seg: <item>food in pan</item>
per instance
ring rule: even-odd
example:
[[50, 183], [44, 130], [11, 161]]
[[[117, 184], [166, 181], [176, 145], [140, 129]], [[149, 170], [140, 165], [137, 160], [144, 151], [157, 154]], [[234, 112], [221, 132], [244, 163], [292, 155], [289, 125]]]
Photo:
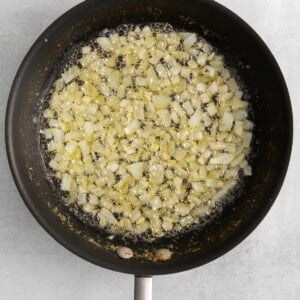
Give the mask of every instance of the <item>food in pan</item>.
[[154, 24], [145, 26], [124, 26], [115, 31], [105, 31], [80, 49], [76, 61], [67, 67], [54, 84], [48, 107], [43, 113], [46, 125], [42, 132], [48, 143], [48, 151], [52, 157], [49, 164], [55, 178], [61, 181], [60, 189], [68, 193], [67, 202], [96, 218], [100, 227], [115, 233], [138, 235], [145, 233], [158, 238], [197, 225], [201, 219], [213, 212], [224, 200], [230, 191], [237, 186], [240, 176], [251, 176], [252, 172], [247, 160], [251, 145], [253, 124], [248, 118], [248, 103], [244, 98], [243, 91], [226, 65], [223, 58], [207, 41], [196, 34], [176, 30], [169, 25]]

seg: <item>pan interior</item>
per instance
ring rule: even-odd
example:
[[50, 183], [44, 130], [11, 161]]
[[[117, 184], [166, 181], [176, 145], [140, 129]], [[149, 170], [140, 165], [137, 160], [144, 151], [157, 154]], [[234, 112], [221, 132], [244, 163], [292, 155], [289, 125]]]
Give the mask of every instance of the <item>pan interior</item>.
[[[49, 183], [54, 195], [62, 202], [71, 213], [84, 223], [97, 231], [102, 231], [102, 235], [111, 240], [116, 239], [118, 244], [131, 244], [133, 248], [136, 243], [152, 244], [155, 239], [151, 234], [147, 233], [139, 235], [123, 235], [113, 232], [109, 228], [102, 230], [99, 226], [99, 222], [96, 217], [86, 213], [75, 204], [67, 205], [68, 199], [68, 193], [61, 191], [60, 186], [61, 182], [55, 177], [53, 171], [48, 164], [51, 159], [51, 155], [48, 150], [46, 137], [42, 133], [39, 137], [40, 141], [40, 149], [41, 159], [45, 165], [45, 175], [48, 179]], [[53, 70], [49, 80], [46, 84], [40, 103], [40, 109], [38, 122], [39, 124], [39, 132], [43, 132], [43, 129], [49, 127], [47, 120], [43, 116], [43, 111], [49, 107], [55, 82], [67, 68], [78, 64], [78, 57], [80, 57], [82, 47], [87, 46], [95, 49], [95, 39], [100, 36], [104, 36], [115, 33], [125, 34], [136, 27], [134, 24], [123, 24], [114, 29], [105, 29], [100, 32], [95, 32], [83, 39], [77, 44], [68, 49], [61, 60], [61, 63], [56, 66]], [[195, 224], [180, 231], [169, 232], [162, 238], [157, 238], [156, 243], [160, 244], [168, 240], [170, 241], [180, 235], [183, 236], [187, 235], [192, 231], [200, 231], [206, 226], [218, 218], [224, 207], [234, 201], [243, 190], [245, 177], [241, 174], [236, 187], [228, 193], [212, 210], [209, 215], [201, 217], [199, 224]], [[146, 23], [137, 25], [141, 28], [148, 26], [159, 32], [165, 33], [171, 31], [180, 32], [184, 31], [180, 28], [176, 28], [167, 23]], [[231, 72], [237, 80], [240, 86], [245, 89], [244, 100], [248, 100], [249, 96], [247, 94], [246, 85], [242, 82], [233, 66], [231, 66]], [[250, 116], [253, 120], [253, 112], [250, 106], [249, 111]], [[246, 159], [256, 156], [253, 152]], [[214, 49], [215, 52], [222, 54], [219, 49]]]

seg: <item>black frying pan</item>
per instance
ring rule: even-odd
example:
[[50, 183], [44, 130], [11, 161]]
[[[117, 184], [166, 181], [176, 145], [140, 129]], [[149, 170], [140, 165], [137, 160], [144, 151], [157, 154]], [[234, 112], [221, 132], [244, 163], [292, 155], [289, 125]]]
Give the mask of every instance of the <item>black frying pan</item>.
[[[288, 165], [292, 142], [292, 112], [287, 88], [280, 70], [272, 54], [254, 31], [237, 16], [217, 3], [207, 0], [88, 0], [75, 7], [57, 20], [40, 36], [25, 58], [15, 78], [8, 103], [6, 119], [6, 138], [8, 158], [15, 181], [21, 195], [33, 215], [49, 234], [69, 250], [83, 258], [100, 266], [116, 271], [134, 274], [138, 277], [178, 272], [202, 265], [224, 254], [238, 244], [258, 225], [272, 205], [282, 184]], [[112, 28], [123, 23], [145, 23], [154, 21], [170, 23], [179, 28], [198, 33], [203, 36], [224, 54], [227, 64], [235, 69], [246, 89], [252, 109], [252, 117], [255, 123], [254, 141], [252, 147], [251, 163], [254, 175], [243, 180], [241, 187], [234, 195], [234, 200], [226, 205], [221, 213], [211, 221], [199, 228], [175, 237], [163, 238], [147, 243], [141, 241], [125, 240], [119, 237], [110, 242], [105, 232], [99, 232], [78, 218], [62, 203], [60, 193], [54, 190], [47, 176], [47, 170], [41, 154], [40, 123], [41, 110], [50, 86], [58, 73], [69, 49], [74, 45], [85, 40], [94, 33], [104, 28]], [[171, 260], [164, 262], [153, 261], [153, 252], [158, 248], [170, 248], [175, 252]], [[114, 247], [125, 244], [135, 250], [135, 257], [129, 260], [122, 260], [115, 254]], [[136, 280], [142, 284], [146, 281]], [[136, 297], [141, 290], [137, 290]]]

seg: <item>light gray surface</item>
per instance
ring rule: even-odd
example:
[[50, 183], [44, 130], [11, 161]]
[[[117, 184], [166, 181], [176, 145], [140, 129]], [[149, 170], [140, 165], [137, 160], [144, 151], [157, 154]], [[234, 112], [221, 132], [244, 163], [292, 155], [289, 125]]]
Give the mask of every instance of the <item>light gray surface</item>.
[[[232, 251], [214, 262], [197, 269], [174, 275], [154, 278], [154, 299], [187, 299], [191, 300], [202, 299], [250, 299], [300, 299], [300, 186], [298, 182], [300, 174], [300, 146], [299, 142], [300, 94], [299, 74], [300, 66], [299, 54], [300, 44], [300, 3], [296, 0], [220, 0], [220, 2], [237, 13], [251, 25], [261, 36], [272, 50], [280, 65], [289, 86], [295, 117], [295, 136], [293, 154], [287, 178], [277, 201], [271, 211], [254, 233]], [[0, 174], [0, 299], [58, 300], [97, 299], [133, 299], [133, 277], [112, 272], [92, 265], [69, 253], [44, 232], [28, 212], [20, 198], [13, 183], [6, 160], [4, 141], [4, 118], [6, 103], [12, 80], [21, 61], [28, 49], [41, 32], [64, 11], [80, 1], [73, 0], [0, 0], [0, 7], [0, 136]]]

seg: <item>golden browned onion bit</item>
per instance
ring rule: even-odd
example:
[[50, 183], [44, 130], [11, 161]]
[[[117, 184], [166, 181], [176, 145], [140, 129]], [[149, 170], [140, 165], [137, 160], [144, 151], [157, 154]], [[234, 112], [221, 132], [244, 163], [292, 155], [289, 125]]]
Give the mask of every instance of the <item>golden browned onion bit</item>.
[[127, 247], [119, 247], [117, 250], [117, 252], [118, 256], [124, 259], [128, 259], [132, 258], [134, 254], [133, 250]]
[[157, 260], [161, 261], [165, 261], [170, 259], [173, 253], [173, 252], [168, 249], [161, 249], [157, 250], [155, 254], [156, 254], [156, 256]]

